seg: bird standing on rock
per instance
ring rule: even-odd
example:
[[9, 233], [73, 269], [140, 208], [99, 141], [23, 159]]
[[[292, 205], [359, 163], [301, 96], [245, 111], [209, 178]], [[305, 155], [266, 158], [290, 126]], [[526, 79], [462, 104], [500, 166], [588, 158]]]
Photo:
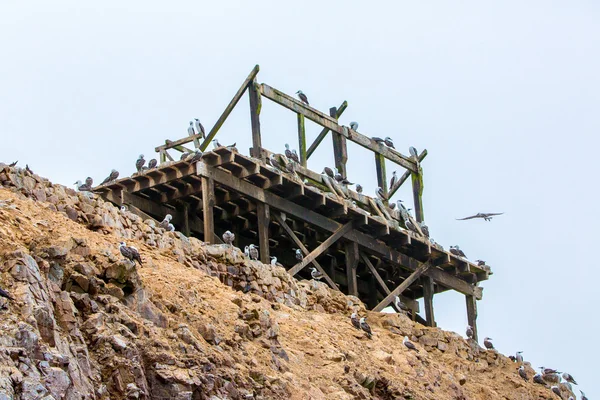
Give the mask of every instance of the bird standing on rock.
[[296, 93], [301, 101], [307, 105], [309, 105], [309, 102], [306, 95], [300, 90], [299, 89]]
[[562, 378], [566, 381], [573, 384], [577, 385], [577, 383], [571, 375], [565, 372], [562, 374]]
[[142, 154], [140, 154], [135, 164], [137, 172], [140, 173], [142, 172], [143, 167], [145, 163], [144, 155]]
[[93, 187], [93, 178], [89, 177], [87, 177], [85, 181], [85, 184], [89, 186], [90, 188]]
[[474, 336], [474, 331], [471, 325], [467, 326], [466, 333], [467, 338], [472, 339]]
[[360, 321], [358, 317], [356, 312], [353, 312], [351, 315], [351, 320], [352, 324], [357, 330], [361, 330]]
[[323, 278], [323, 274], [314, 267], [311, 267], [311, 277], [316, 280], [319, 280]]
[[231, 231], [227, 230], [222, 236], [222, 238], [225, 244], [232, 245], [235, 239], [235, 233], [234, 235]]
[[516, 354], [515, 358], [517, 362], [521, 363], [525, 362], [524, 361], [522, 354], [523, 353], [522, 351], [518, 351]]
[[417, 352], [418, 352], [418, 350], [414, 344], [410, 341], [409, 340], [407, 336], [405, 336], [403, 342], [403, 343], [409, 350], [413, 350]]
[[167, 214], [163, 220], [159, 223], [159, 227], [160, 227], [166, 230], [168, 227], [168, 226], [172, 219], [172, 215], [171, 214]]
[[258, 249], [254, 244], [250, 244], [248, 248], [249, 255], [250, 259], [255, 261], [258, 260], [259, 254]]
[[87, 191], [91, 191], [91, 186], [90, 186], [86, 184], [81, 184], [83, 183], [79, 180], [74, 183], [74, 184], [77, 190], [81, 192]]
[[399, 296], [396, 296], [394, 300], [394, 305], [395, 305], [397, 309], [404, 311], [408, 311], [411, 309], [403, 302], [402, 301]]
[[270, 260], [271, 258], [270, 265], [274, 266], [283, 267], [283, 265], [277, 261], [277, 257], [271, 255]]
[[526, 381], [528, 381], [529, 380], [527, 376], [527, 374], [525, 370], [523, 365], [521, 365], [518, 370], [518, 372], [521, 378], [522, 378]]
[[541, 374], [537, 373], [538, 374], [535, 374], [533, 378], [533, 382], [546, 386], [546, 384]]
[[356, 192], [362, 194], [363, 190], [363, 189], [362, 185], [358, 184], [356, 186]]
[[492, 339], [488, 337], [485, 337], [484, 340], [484, 345], [488, 350], [493, 349], [494, 349], [493, 343], [490, 341], [494, 339]]
[[372, 338], [372, 332], [370, 327], [366, 321], [366, 318], [368, 317], [363, 317], [359, 319], [360, 328], [365, 332], [366, 332], [368, 338]]
[[142, 261], [140, 255], [138, 251], [135, 247], [130, 246], [130, 247], [126, 246], [125, 242], [120, 242], [119, 247], [120, 253], [127, 259], [135, 264], [136, 260], [138, 262], [140, 266], [142, 265]]
[[175, 228], [173, 224], [169, 223], [166, 230], [169, 232], [174, 232], [175, 230]]
[[552, 386], [551, 389], [551, 391], [562, 399], [562, 395], [560, 389], [556, 386]]

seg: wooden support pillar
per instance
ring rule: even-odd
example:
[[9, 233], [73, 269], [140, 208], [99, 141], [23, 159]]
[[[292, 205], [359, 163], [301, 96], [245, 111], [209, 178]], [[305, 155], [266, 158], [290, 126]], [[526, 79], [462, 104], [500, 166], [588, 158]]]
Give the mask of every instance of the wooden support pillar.
[[180, 207], [179, 207], [182, 219], [182, 224], [180, 230], [184, 235], [189, 237], [190, 235], [190, 224], [189, 209], [189, 205], [186, 203], [182, 203]]
[[427, 325], [432, 327], [436, 326], [435, 322], [434, 313], [433, 303], [434, 289], [434, 283], [432, 279], [427, 276], [423, 276], [421, 279], [424, 291], [424, 305], [426, 316]]
[[477, 317], [477, 301], [475, 297], [469, 295], [465, 295], [466, 301], [467, 310], [468, 324], [472, 327], [473, 333], [473, 337], [475, 341], [478, 341], [477, 325], [476, 321]]
[[251, 156], [257, 158], [261, 158], [261, 150], [262, 146], [261, 142], [260, 119], [259, 117], [261, 110], [262, 103], [261, 102], [260, 92], [256, 88], [257, 83], [255, 77], [248, 85], [250, 105], [251, 122], [252, 132], [252, 141]]
[[[317, 137], [308, 149], [307, 152], [307, 159], [311, 156], [322, 141], [330, 129], [326, 127], [324, 127]], [[335, 109], [335, 116], [331, 114], [333, 108], [330, 109], [330, 115], [337, 119], [343, 114], [348, 105], [347, 101], [344, 101], [340, 106], [340, 107]]]
[[201, 177], [202, 191], [203, 216], [204, 228], [204, 241], [208, 243], [214, 243], [214, 219], [213, 208], [215, 204], [214, 184], [214, 180], [211, 178]]
[[[342, 176], [347, 177], [347, 172], [346, 165], [348, 157], [347, 150], [347, 145], [346, 138], [340, 134], [336, 132], [332, 132], [333, 145], [335, 165], [339, 172]], [[333, 106], [330, 110], [330, 116], [337, 118], [337, 109]]]
[[332, 256], [328, 267], [327, 268], [327, 272], [333, 281], [335, 281], [336, 272], [337, 264], [337, 258]]
[[358, 266], [359, 258], [359, 250], [357, 242], [347, 242], [345, 246], [346, 270], [348, 287], [348, 295], [358, 296], [358, 289], [356, 271]]
[[382, 154], [376, 153], [375, 154], [376, 172], [377, 176], [378, 186], [382, 188], [385, 195], [387, 198], [388, 194], [387, 180], [386, 175], [385, 158]]
[[161, 150], [159, 153], [160, 158], [160, 162], [161, 164], [166, 162], [166, 150]]
[[371, 309], [377, 305], [378, 293], [378, 284], [376, 279], [374, 275], [371, 274], [369, 280], [369, 287], [370, 291], [367, 299], [367, 303], [370, 310]]
[[270, 210], [268, 205], [264, 203], [258, 202], [257, 205], [258, 229], [259, 243], [259, 249], [260, 259], [262, 263], [266, 264], [270, 263], [269, 236], [270, 214]]
[[411, 174], [412, 180], [412, 184], [414, 204], [415, 216], [417, 221], [420, 222], [424, 221], [424, 216], [422, 200], [423, 186], [423, 182], [422, 169], [419, 164], [418, 168], [419, 172]]
[[380, 312], [394, 300], [396, 296], [398, 296], [405, 290], [425, 272], [431, 266], [431, 262], [429, 261], [422, 264], [408, 277], [395, 289], [388, 294], [377, 306], [373, 308], [373, 312], [374, 311]]
[[301, 114], [297, 114], [298, 130], [298, 140], [299, 144], [298, 148], [300, 163], [303, 167], [307, 167], [307, 149], [306, 142], [305, 121], [305, 117]]

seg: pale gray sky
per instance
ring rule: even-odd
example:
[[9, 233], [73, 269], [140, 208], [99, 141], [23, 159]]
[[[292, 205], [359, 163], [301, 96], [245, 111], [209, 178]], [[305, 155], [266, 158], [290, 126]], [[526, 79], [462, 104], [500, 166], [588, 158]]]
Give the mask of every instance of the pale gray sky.
[[[405, 154], [409, 145], [430, 151], [425, 163], [425, 215], [433, 237], [446, 247], [459, 243], [470, 259], [485, 258], [496, 273], [484, 285], [484, 299], [479, 304], [479, 334], [494, 338], [497, 349], [509, 355], [520, 349], [535, 367], [545, 365], [572, 373], [590, 398], [599, 396], [591, 364], [600, 354], [590, 341], [599, 328], [597, 282], [600, 276], [594, 250], [597, 243], [597, 183], [599, 170], [594, 161], [600, 125], [599, 4], [591, 1], [416, 2], [312, 1], [241, 1], [193, 2], [105, 1], [85, 5], [79, 1], [6, 1], [0, 3], [0, 134], [3, 138], [0, 161], [18, 160], [55, 182], [68, 185], [91, 174], [98, 183], [115, 167], [123, 174], [132, 173], [138, 153], [154, 158], [153, 148], [165, 140], [185, 136], [189, 119], [197, 116], [210, 129], [254, 64], [261, 64], [259, 80], [291, 94], [302, 88], [314, 106], [325, 111], [347, 99], [350, 105], [341, 122], [359, 121], [361, 133], [392, 137]], [[262, 121], [264, 146], [277, 151], [296, 137], [295, 115], [265, 101]], [[463, 334], [467, 319], [463, 295], [451, 293], [435, 297], [436, 315], [440, 327]], [[236, 141], [245, 154], [250, 144], [248, 100], [244, 97], [218, 136], [222, 143]], [[372, 154], [360, 148], [350, 147], [349, 177], [372, 193], [375, 187]], [[476, 221], [460, 222], [454, 219], [476, 212], [503, 211], [507, 213], [491, 222]], [[316, 170], [332, 163], [329, 139], [308, 165]], [[309, 124], [309, 138], [316, 136], [319, 128]]]

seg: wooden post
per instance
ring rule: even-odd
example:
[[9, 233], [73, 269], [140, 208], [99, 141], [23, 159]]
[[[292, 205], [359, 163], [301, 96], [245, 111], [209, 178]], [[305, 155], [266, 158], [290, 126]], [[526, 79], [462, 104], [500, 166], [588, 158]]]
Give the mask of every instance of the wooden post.
[[161, 150], [159, 153], [160, 158], [160, 162], [161, 164], [166, 162], [166, 150]]
[[414, 202], [415, 216], [417, 221], [421, 223], [424, 219], [424, 216], [422, 200], [423, 184], [422, 167], [418, 166], [419, 173], [411, 173], [412, 180], [413, 196]]
[[358, 297], [358, 289], [356, 271], [358, 266], [359, 258], [359, 250], [357, 242], [347, 242], [345, 246], [346, 270], [348, 287], [348, 295], [352, 295]]
[[417, 279], [425, 272], [428, 270], [431, 265], [430, 261], [422, 264], [407, 278], [395, 289], [388, 294], [373, 310], [379, 312], [388, 305], [398, 296], [405, 290]]
[[270, 210], [268, 205], [259, 201], [257, 204], [258, 230], [259, 242], [260, 259], [263, 264], [270, 264], [269, 236], [270, 214]]
[[434, 283], [432, 279], [427, 276], [423, 276], [421, 280], [423, 285], [424, 293], [424, 309], [425, 307], [427, 325], [432, 327], [436, 326], [435, 322], [434, 313], [433, 303], [434, 289]]
[[297, 114], [298, 128], [299, 153], [300, 163], [303, 167], [307, 167], [307, 149], [306, 144], [305, 121], [305, 117], [301, 114]]
[[369, 288], [370, 292], [367, 299], [367, 303], [369, 308], [371, 309], [377, 305], [378, 289], [378, 284], [374, 275], [372, 274], [371, 273], [369, 280]]
[[385, 158], [382, 154], [376, 153], [375, 154], [376, 172], [377, 176], [378, 186], [382, 188], [386, 198], [388, 194], [388, 188], [387, 183], [385, 163]]
[[[307, 150], [307, 159], [311, 156], [330, 130], [329, 128], [324, 127], [317, 137]], [[340, 106], [340, 107], [336, 109], [336, 113], [335, 118], [338, 119], [344, 112], [348, 105], [347, 101], [344, 101]]]
[[190, 237], [190, 225], [189, 210], [189, 206], [187, 203], [183, 202], [180, 208], [181, 212], [182, 220], [181, 232], [186, 236]]
[[[398, 180], [396, 184], [395, 183], [395, 188], [390, 188], [390, 193], [389, 191], [388, 197], [391, 198], [407, 179], [412, 176], [412, 171], [408, 170], [404, 172], [404, 173]], [[427, 155], [428, 153], [426, 149], [421, 152], [421, 153], [418, 157], [418, 163], [422, 162]]]
[[[347, 145], [346, 138], [340, 134], [336, 132], [332, 132], [333, 145], [335, 165], [339, 172], [343, 177], [347, 177], [347, 172], [346, 165], [348, 157], [347, 150]], [[337, 111], [335, 107], [330, 109], [330, 115], [335, 118], [337, 117]]]
[[201, 177], [202, 189], [203, 214], [204, 230], [204, 241], [208, 243], [214, 243], [214, 219], [213, 208], [215, 204], [214, 184], [214, 180], [211, 178]]
[[477, 301], [475, 297], [469, 295], [465, 295], [467, 309], [468, 325], [472, 326], [473, 334], [474, 341], [478, 341], [477, 325], [476, 321], [477, 317]]
[[250, 105], [251, 122], [252, 132], [252, 143], [251, 156], [257, 158], [261, 158], [261, 149], [262, 145], [261, 143], [260, 120], [259, 116], [261, 109], [261, 102], [259, 93], [256, 87], [256, 79], [254, 78], [248, 85]]

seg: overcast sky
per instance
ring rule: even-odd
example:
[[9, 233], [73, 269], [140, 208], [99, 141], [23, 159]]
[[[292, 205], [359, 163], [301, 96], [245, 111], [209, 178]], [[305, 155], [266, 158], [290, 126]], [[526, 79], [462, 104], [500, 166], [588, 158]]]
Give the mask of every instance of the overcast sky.
[[[479, 304], [479, 335], [492, 337], [498, 349], [507, 355], [521, 349], [535, 367], [548, 366], [572, 373], [590, 398], [600, 396], [592, 365], [600, 355], [591, 340], [598, 330], [598, 261], [596, 256], [598, 213], [598, 169], [596, 159], [600, 121], [599, 4], [591, 1], [416, 2], [314, 1], [247, 1], [181, 2], [105, 1], [84, 5], [81, 1], [29, 2], [6, 0], [0, 3], [0, 108], [1, 162], [19, 161], [53, 181], [67, 185], [91, 175], [98, 183], [115, 167], [123, 175], [132, 173], [138, 153], [155, 158], [154, 146], [185, 136], [189, 120], [197, 116], [209, 130], [254, 65], [261, 64], [258, 80], [291, 94], [302, 88], [314, 106], [325, 112], [347, 99], [349, 106], [340, 122], [359, 121], [360, 131], [370, 136], [391, 136], [404, 154], [410, 145], [430, 152], [424, 163], [424, 215], [434, 239], [446, 247], [458, 243], [470, 259], [485, 258], [495, 274], [484, 284], [484, 298]], [[262, 114], [263, 146], [282, 152], [285, 141], [296, 147], [296, 116], [265, 100]], [[464, 296], [452, 293], [435, 296], [436, 317], [440, 327], [464, 334], [466, 319]], [[236, 141], [244, 154], [250, 146], [249, 102], [245, 96], [218, 135], [224, 145]], [[376, 186], [372, 153], [350, 145], [349, 178], [372, 194]], [[333, 164], [329, 137], [308, 164], [313, 170]], [[491, 222], [454, 220], [474, 212], [506, 212]], [[307, 123], [309, 141], [320, 129]], [[398, 195], [409, 200], [408, 186]]]

